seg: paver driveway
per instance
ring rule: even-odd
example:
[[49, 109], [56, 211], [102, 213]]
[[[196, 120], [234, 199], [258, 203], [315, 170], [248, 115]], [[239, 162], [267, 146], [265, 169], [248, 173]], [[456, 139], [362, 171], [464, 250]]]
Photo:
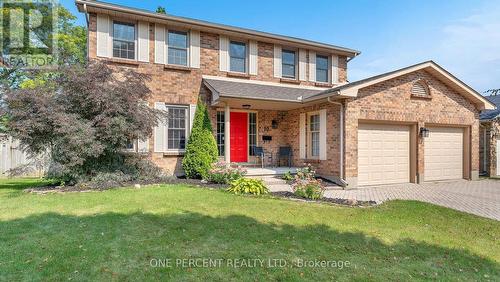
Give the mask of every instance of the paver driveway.
[[389, 200], [398, 199], [422, 201], [489, 218], [500, 220], [500, 180], [490, 180], [468, 181], [465, 180], [461, 181], [418, 184], [405, 184], [377, 186], [343, 190], [339, 187], [331, 187], [325, 193], [325, 197], [360, 200], [365, 201], [371, 200], [380, 203]]

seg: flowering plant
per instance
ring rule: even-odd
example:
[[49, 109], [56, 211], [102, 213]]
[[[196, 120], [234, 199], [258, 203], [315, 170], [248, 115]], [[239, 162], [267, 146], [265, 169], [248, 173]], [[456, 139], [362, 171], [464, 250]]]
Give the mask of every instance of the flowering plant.
[[305, 168], [297, 169], [297, 173], [293, 182], [291, 186], [293, 191], [295, 195], [305, 198], [316, 200], [322, 198], [325, 190], [325, 187], [321, 179], [316, 179], [315, 175], [315, 171], [309, 163]]
[[246, 170], [239, 166], [235, 168], [229, 166], [224, 162], [218, 162], [213, 164], [207, 175], [206, 180], [210, 182], [222, 184], [228, 184], [233, 181], [237, 180], [243, 177], [247, 172]]

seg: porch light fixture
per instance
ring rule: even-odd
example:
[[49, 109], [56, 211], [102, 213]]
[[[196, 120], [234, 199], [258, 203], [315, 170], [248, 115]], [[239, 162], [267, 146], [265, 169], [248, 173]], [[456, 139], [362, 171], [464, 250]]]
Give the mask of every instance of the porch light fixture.
[[429, 137], [429, 131], [430, 133], [429, 129], [425, 128], [426, 127], [421, 127], [420, 130], [420, 136], [424, 138], [427, 137]]
[[251, 105], [249, 104], [244, 104], [241, 106], [245, 109], [250, 109]]
[[277, 129], [278, 127], [278, 121], [276, 120], [272, 120], [272, 127], [273, 129]]

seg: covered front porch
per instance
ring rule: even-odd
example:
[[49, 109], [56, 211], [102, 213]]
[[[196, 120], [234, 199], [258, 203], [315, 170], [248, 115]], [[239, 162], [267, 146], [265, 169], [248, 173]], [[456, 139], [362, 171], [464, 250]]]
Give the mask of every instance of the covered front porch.
[[316, 168], [317, 174], [334, 181], [340, 179], [342, 174], [341, 153], [343, 139], [341, 131], [340, 117], [342, 108], [340, 102], [322, 99], [306, 102], [304, 100], [325, 90], [320, 88], [303, 86], [298, 87], [257, 82], [216, 78], [204, 78], [204, 84], [212, 94], [209, 100], [210, 106], [210, 113], [219, 152], [220, 159], [232, 165], [240, 165], [248, 168], [249, 175], [281, 175], [289, 171], [293, 173], [299, 168], [311, 163]]

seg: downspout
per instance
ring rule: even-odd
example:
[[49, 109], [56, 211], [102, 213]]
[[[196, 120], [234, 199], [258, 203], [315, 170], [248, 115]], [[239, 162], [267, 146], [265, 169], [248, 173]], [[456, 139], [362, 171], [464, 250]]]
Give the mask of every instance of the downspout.
[[[483, 125], [479, 124], [481, 125], [479, 126], [483, 128], [483, 169], [487, 174], [487, 167], [486, 169], [487, 161], [486, 157], [487, 149], [486, 147], [487, 143], [487, 127]], [[489, 153], [488, 156], [489, 158]]]
[[90, 45], [89, 36], [89, 27], [90, 29], [89, 22], [89, 18], [87, 8], [87, 4], [84, 3], [83, 6], [83, 8], [85, 16], [87, 27], [87, 36], [86, 40], [87, 54], [87, 60], [91, 59], [90, 58], [89, 49]]
[[327, 97], [327, 101], [332, 104], [339, 105], [340, 107], [340, 181], [342, 182], [343, 186], [344, 187], [348, 185], [348, 184], [344, 177], [344, 107], [343, 103], [334, 101], [331, 100], [331, 97]]

